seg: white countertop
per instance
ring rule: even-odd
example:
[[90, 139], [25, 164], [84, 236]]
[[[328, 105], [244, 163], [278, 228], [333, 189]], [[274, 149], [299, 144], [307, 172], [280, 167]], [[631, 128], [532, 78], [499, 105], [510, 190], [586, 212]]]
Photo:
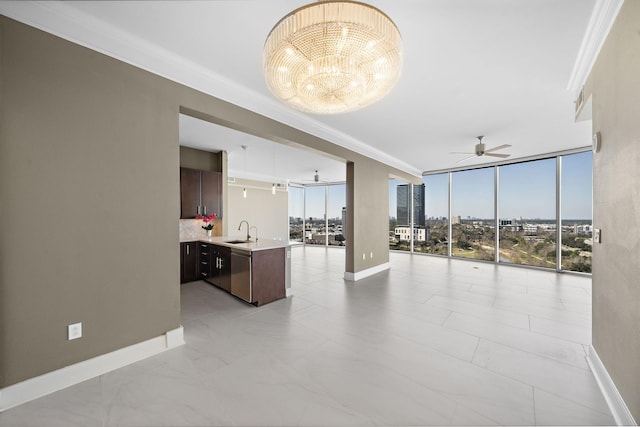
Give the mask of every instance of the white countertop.
[[244, 237], [232, 236], [220, 236], [208, 238], [206, 237], [195, 239], [192, 238], [188, 239], [181, 239], [179, 243], [195, 241], [210, 243], [231, 248], [239, 249], [250, 252], [255, 251], [282, 248], [290, 246], [289, 241], [282, 240], [266, 239], [259, 238], [257, 242], [253, 238], [250, 242], [234, 243], [228, 243], [232, 241], [244, 240]]

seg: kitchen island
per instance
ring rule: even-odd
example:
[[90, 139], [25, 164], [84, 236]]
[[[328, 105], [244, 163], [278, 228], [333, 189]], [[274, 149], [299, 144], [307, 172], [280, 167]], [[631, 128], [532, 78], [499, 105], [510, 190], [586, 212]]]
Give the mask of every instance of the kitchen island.
[[[262, 239], [248, 241], [244, 239], [223, 236], [181, 241], [181, 282], [188, 281], [190, 277], [204, 280], [251, 304], [258, 306], [286, 297], [287, 292], [290, 288], [289, 280], [290, 274], [290, 245], [288, 241]], [[194, 267], [196, 271], [190, 271]]]

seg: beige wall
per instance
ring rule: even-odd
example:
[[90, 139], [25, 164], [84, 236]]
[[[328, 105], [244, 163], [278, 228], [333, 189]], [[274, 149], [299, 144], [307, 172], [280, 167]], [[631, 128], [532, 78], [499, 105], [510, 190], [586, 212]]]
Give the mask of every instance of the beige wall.
[[[242, 229], [238, 232], [238, 226], [242, 220], [247, 220], [251, 226], [256, 226], [258, 230], [258, 238], [288, 240], [288, 193], [284, 191], [276, 191], [276, 195], [272, 195], [272, 183], [249, 180], [236, 179], [236, 183], [228, 184], [228, 217], [229, 229], [227, 236], [246, 237], [246, 225], [242, 224]], [[245, 184], [247, 189], [247, 198], [242, 197]], [[255, 230], [251, 235], [255, 238]]]
[[[170, 101], [163, 79], [0, 17], [1, 70], [0, 127], [0, 283], [3, 291], [0, 300], [1, 326], [0, 387], [160, 335], [179, 326], [180, 317], [178, 225], [179, 209], [178, 104]], [[83, 322], [83, 338], [67, 342], [67, 324]]]
[[388, 191], [389, 171], [385, 166], [373, 160], [347, 164], [347, 228], [349, 236], [346, 249], [347, 256], [346, 263], [346, 272], [355, 273], [389, 262], [389, 247], [388, 232], [389, 222]]
[[602, 229], [602, 243], [593, 246], [593, 345], [635, 419], [640, 421], [640, 283], [640, 146], [640, 1], [633, 0], [625, 2], [595, 64], [586, 87], [587, 95], [591, 92], [593, 107], [593, 130], [602, 133], [602, 149], [594, 155], [594, 227]]
[[[178, 116], [180, 112], [288, 145], [327, 152], [332, 156], [355, 164], [356, 223], [354, 248], [359, 252], [375, 252], [374, 260], [347, 260], [356, 270], [385, 261], [381, 235], [386, 235], [387, 200], [382, 200], [366, 183], [368, 158], [306, 133], [17, 22], [0, 15], [0, 237], [0, 388], [164, 333], [179, 326], [180, 305], [179, 284], [179, 173]], [[381, 191], [381, 178], [390, 174], [413, 178], [410, 174], [373, 162], [372, 176]], [[66, 339], [67, 324], [83, 321], [83, 338], [71, 342]], [[384, 226], [373, 234], [369, 226], [375, 223]], [[258, 227], [267, 234], [269, 226], [258, 223]], [[233, 205], [225, 192], [224, 206]], [[224, 208], [223, 229], [229, 216]], [[366, 204], [367, 209], [358, 209], [359, 200]]]

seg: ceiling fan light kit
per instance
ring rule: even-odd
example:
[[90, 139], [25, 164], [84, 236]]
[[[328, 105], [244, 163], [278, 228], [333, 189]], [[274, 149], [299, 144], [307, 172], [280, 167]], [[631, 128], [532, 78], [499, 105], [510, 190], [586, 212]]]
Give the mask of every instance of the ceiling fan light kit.
[[264, 68], [267, 84], [274, 95], [289, 105], [301, 111], [320, 114], [342, 113], [356, 110], [371, 104], [387, 95], [399, 78], [402, 66], [402, 44], [399, 30], [391, 19], [377, 8], [361, 2], [325, 0], [303, 6], [293, 11], [280, 20], [269, 33], [264, 46]]

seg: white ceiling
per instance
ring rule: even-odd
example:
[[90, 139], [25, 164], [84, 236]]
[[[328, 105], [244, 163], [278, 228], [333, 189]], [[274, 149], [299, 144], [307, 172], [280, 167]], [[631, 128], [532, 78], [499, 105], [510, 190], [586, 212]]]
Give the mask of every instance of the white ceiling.
[[[375, 0], [367, 1], [387, 13], [401, 30], [404, 46], [404, 67], [400, 81], [385, 99], [360, 111], [332, 116], [317, 116], [296, 112], [274, 100], [266, 86], [262, 71], [262, 45], [271, 28], [284, 15], [309, 1], [287, 0], [222, 0], [214, 1], [146, 1], [0, 2], [0, 12], [9, 16], [263, 114], [413, 173], [456, 167], [463, 155], [451, 155], [452, 151], [472, 152], [478, 135], [484, 135], [487, 148], [508, 143], [513, 159], [590, 145], [591, 123], [574, 121], [575, 87], [567, 88], [593, 11], [605, 0]], [[240, 145], [247, 145], [247, 171], [254, 176], [273, 177], [272, 143], [182, 116], [181, 121], [181, 142], [189, 146], [229, 151], [230, 174], [243, 175], [245, 162]], [[323, 179], [344, 181], [344, 164], [278, 145], [276, 173], [278, 179], [309, 180], [318, 168]], [[475, 157], [464, 164], [473, 165], [495, 159]]]

